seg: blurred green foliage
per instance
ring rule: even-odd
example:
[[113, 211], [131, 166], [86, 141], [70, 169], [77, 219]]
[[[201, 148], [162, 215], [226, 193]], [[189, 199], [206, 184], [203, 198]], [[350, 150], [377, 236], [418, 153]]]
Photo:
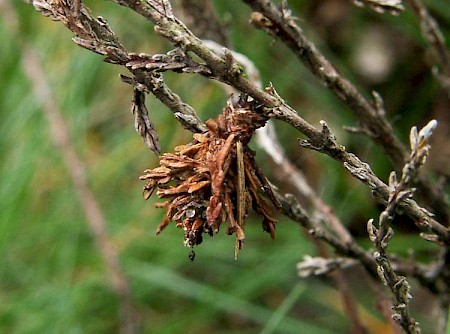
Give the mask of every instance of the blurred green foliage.
[[[105, 214], [113, 243], [120, 251], [122, 263], [132, 285], [132, 293], [143, 320], [143, 333], [348, 333], [349, 321], [339, 305], [339, 294], [330, 281], [319, 279], [300, 280], [296, 274], [295, 264], [306, 254], [315, 254], [315, 248], [305, 233], [285, 217], [280, 216], [276, 239], [272, 241], [255, 219], [247, 224], [247, 240], [238, 260], [234, 261], [234, 240], [222, 231], [196, 249], [197, 257], [194, 263], [188, 260], [188, 250], [182, 246], [182, 232], [171, 225], [157, 238], [154, 233], [163, 213], [153, 207], [154, 199], [145, 202], [141, 196], [142, 182], [137, 178], [145, 168], [157, 166], [157, 159], [144, 145], [134, 129], [130, 111], [131, 88], [120, 82], [118, 76], [124, 69], [103, 63], [100, 56], [79, 48], [71, 40], [70, 32], [34, 11], [29, 4], [13, 2], [20, 19], [21, 37], [29, 41], [38, 50], [55, 99], [70, 128], [70, 137], [86, 166], [90, 185]], [[108, 282], [107, 273], [87, 224], [64, 161], [53, 143], [40, 102], [22, 68], [20, 45], [0, 19], [1, 52], [0, 70], [0, 333], [115, 333], [119, 329], [118, 299]], [[429, 72], [430, 61], [415, 18], [409, 10], [397, 17], [376, 14], [366, 9], [354, 7], [347, 1], [291, 1], [294, 12], [307, 33], [325, 54], [368, 95], [375, 88], [384, 96], [389, 116], [401, 137], [406, 140], [410, 126], [425, 124], [429, 119], [442, 115], [443, 94]], [[363, 136], [352, 135], [342, 130], [342, 125], [355, 125], [355, 120], [347, 108], [316, 81], [282, 45], [248, 25], [249, 9], [241, 3], [216, 0], [215, 4], [220, 15], [229, 19], [233, 47], [253, 60], [260, 70], [264, 84], [273, 83], [279, 93], [307, 119], [314, 124], [325, 118], [343, 144], [369, 162], [375, 172], [385, 179], [391, 168], [381, 151]], [[366, 220], [379, 214], [367, 189], [349, 176], [341, 166], [327, 158], [299, 148], [293, 140], [300, 135], [284, 124], [277, 123], [280, 138], [292, 160], [302, 168], [318, 192], [352, 231], [361, 236], [361, 244], [369, 246], [364, 232]], [[159, 53], [170, 51], [170, 46], [154, 34], [152, 25], [133, 13], [108, 2], [87, 1], [95, 15], [104, 15], [129, 51]], [[195, 108], [204, 120], [217, 115], [225, 105], [226, 96], [220, 86], [192, 75], [167, 74], [166, 79], [170, 87]], [[354, 61], [365, 34], [373, 29], [384, 34], [394, 62], [384, 77], [376, 82], [359, 72]], [[164, 152], [190, 140], [190, 134], [181, 128], [167, 108], [150, 96], [146, 102], [160, 137]], [[367, 325], [373, 334], [383, 330], [383, 319], [376, 309], [373, 296], [367, 293], [368, 284], [349, 271], [348, 276]], [[427, 255], [433, 248], [416, 237], [399, 234], [393, 241], [392, 250], [404, 255], [409, 248]], [[438, 20], [446, 36], [450, 41], [450, 8], [447, 1], [431, 0], [426, 2]], [[263, 152], [258, 152], [258, 159], [272, 182], [288, 189]], [[426, 306], [412, 304], [418, 318], [428, 329]]]

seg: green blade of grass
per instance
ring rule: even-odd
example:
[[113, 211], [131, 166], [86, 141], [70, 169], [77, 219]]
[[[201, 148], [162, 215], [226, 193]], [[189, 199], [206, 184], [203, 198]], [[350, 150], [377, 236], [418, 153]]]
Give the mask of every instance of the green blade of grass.
[[271, 326], [276, 326], [279, 333], [300, 333], [300, 329], [302, 333], [331, 334], [329, 330], [318, 327], [301, 320], [286, 317], [286, 313], [285, 309], [289, 309], [293, 299], [300, 295], [304, 288], [300, 285], [296, 286], [290, 295], [287, 305], [283, 305], [283, 310], [278, 309], [278, 315], [266, 308], [254, 305], [224, 292], [214, 289], [199, 282], [186, 278], [175, 272], [150, 263], [134, 262], [126, 264], [126, 266], [133, 279], [137, 279], [142, 280], [153, 286], [169, 290], [184, 297], [188, 298], [208, 304], [217, 309], [239, 315], [247, 318], [258, 324], [264, 325], [268, 318], [272, 320]]
[[297, 283], [293, 288], [289, 294], [278, 308], [272, 315], [266, 325], [260, 333], [263, 334], [269, 334], [274, 333], [277, 329], [287, 317], [287, 314], [291, 309], [300, 296], [302, 295], [306, 288], [305, 284]]

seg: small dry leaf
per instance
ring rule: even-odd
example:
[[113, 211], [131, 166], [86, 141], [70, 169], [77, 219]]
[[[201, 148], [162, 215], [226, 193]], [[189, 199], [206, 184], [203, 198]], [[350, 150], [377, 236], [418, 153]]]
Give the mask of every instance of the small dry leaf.
[[133, 90], [132, 108], [132, 112], [135, 117], [135, 128], [136, 130], [142, 138], [145, 144], [156, 154], [160, 154], [161, 148], [156, 130], [148, 115], [148, 111], [145, 105], [145, 93], [136, 86]]

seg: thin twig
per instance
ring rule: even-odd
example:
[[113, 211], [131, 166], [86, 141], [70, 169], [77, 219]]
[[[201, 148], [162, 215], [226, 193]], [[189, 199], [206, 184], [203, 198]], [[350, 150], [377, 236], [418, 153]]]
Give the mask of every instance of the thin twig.
[[368, 280], [369, 285], [370, 284], [371, 288], [375, 295], [376, 301], [376, 306], [378, 310], [382, 313], [388, 324], [393, 334], [400, 334], [404, 333], [402, 329], [392, 318], [391, 301], [389, 300], [384, 292], [383, 287], [379, 283], [372, 279]]
[[444, 36], [439, 27], [437, 22], [427, 9], [421, 0], [407, 0], [412, 8], [420, 23], [422, 34], [429, 45], [434, 52], [437, 63], [440, 68], [440, 72], [437, 67], [432, 70], [441, 85], [447, 92], [450, 99], [450, 53], [447, 49]]
[[434, 51], [436, 56], [437, 62], [443, 69], [447, 73], [449, 69], [450, 65], [450, 55], [447, 49], [444, 36], [439, 27], [438, 23], [431, 15], [421, 0], [407, 0], [414, 11], [414, 12], [419, 20], [423, 36], [429, 44]]

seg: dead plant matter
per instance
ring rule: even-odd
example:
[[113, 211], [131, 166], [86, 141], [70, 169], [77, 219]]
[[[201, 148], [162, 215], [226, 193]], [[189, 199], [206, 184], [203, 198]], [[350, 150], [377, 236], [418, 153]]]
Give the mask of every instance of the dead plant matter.
[[[250, 207], [263, 218], [262, 224], [263, 230], [269, 233], [274, 239], [276, 220], [273, 215], [271, 207], [263, 196], [264, 193], [277, 209], [281, 207], [264, 175], [254, 159], [254, 152], [247, 146], [255, 130], [266, 123], [267, 118], [258, 113], [256, 104], [242, 97], [237, 103], [230, 102], [217, 119], [211, 119], [206, 122], [209, 131], [193, 134], [194, 140], [189, 144], [176, 147], [173, 153], [166, 153], [160, 156], [160, 166], [146, 170], [140, 179], [147, 181], [144, 187], [144, 198], [148, 199], [156, 189], [158, 197], [168, 199], [162, 203], [157, 203], [156, 207], [165, 208], [166, 214], [155, 232], [159, 234], [171, 221], [175, 221], [178, 227], [184, 230], [184, 245], [192, 248], [202, 242], [204, 233], [213, 236], [224, 222], [228, 221], [227, 234], [236, 234], [235, 257], [242, 247], [245, 236], [244, 225]], [[192, 250], [189, 258], [193, 259], [195, 255]]]

